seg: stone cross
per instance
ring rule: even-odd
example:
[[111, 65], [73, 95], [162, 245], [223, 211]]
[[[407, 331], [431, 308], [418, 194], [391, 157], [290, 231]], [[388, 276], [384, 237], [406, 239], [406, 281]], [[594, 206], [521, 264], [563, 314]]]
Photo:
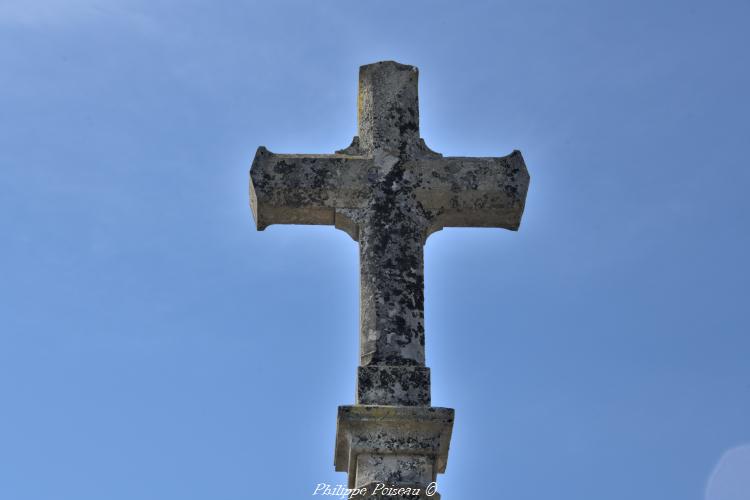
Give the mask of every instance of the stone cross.
[[[425, 365], [423, 246], [428, 235], [445, 227], [494, 227], [518, 230], [530, 179], [520, 152], [516, 151], [505, 157], [445, 157], [428, 149], [420, 136], [417, 86], [418, 68], [389, 61], [362, 66], [359, 73], [358, 132], [350, 146], [333, 154], [275, 154], [260, 146], [250, 171], [250, 194], [252, 211], [259, 231], [272, 224], [330, 224], [347, 232], [360, 246], [360, 365], [358, 369], [356, 402], [358, 406], [340, 408], [336, 460], [337, 469], [350, 471], [350, 487], [390, 478], [404, 485], [403, 469], [418, 470], [406, 483], [420, 484], [444, 469], [453, 410], [430, 408], [430, 371]], [[386, 420], [407, 433], [396, 440], [414, 441], [412, 433], [432, 427], [438, 430], [419, 450], [380, 453], [377, 445], [354, 450], [354, 442], [368, 441], [361, 422], [372, 421], [373, 412], [378, 413], [376, 429], [389, 428]], [[380, 465], [366, 466], [368, 459]]]

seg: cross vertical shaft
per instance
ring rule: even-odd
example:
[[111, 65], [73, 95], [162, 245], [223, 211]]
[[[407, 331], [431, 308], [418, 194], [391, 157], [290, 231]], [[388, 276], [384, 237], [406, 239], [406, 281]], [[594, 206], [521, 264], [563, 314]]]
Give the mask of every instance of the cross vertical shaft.
[[359, 237], [360, 245], [360, 293], [361, 307], [360, 344], [361, 366], [374, 365], [425, 365], [424, 334], [424, 298], [423, 241], [425, 228], [423, 223], [411, 214], [405, 213], [399, 196], [374, 204], [371, 216], [362, 224]]
[[358, 153], [373, 158], [371, 194], [368, 204], [355, 215], [359, 227], [360, 259], [360, 364], [358, 377], [357, 402], [363, 404], [430, 405], [429, 369], [425, 368], [423, 245], [429, 225], [428, 217], [415, 195], [418, 179], [409, 167], [409, 159], [438, 156], [426, 149], [419, 134], [418, 72], [414, 67], [390, 62], [367, 65], [360, 68], [358, 103]]

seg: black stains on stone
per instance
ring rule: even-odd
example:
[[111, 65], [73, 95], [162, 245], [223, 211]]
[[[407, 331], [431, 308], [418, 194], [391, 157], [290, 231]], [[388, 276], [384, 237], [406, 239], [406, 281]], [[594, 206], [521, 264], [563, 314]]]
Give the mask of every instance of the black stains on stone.
[[357, 403], [369, 405], [414, 406], [430, 406], [430, 373], [429, 368], [423, 367], [401, 366], [362, 366], [358, 368], [357, 385]]
[[[424, 287], [422, 235], [426, 229], [427, 218], [414, 193], [416, 176], [407, 174], [406, 165], [408, 151], [404, 148], [400, 153], [400, 157], [373, 187], [370, 200], [364, 214], [360, 229], [360, 247], [362, 278], [362, 300], [371, 304], [371, 308], [363, 308], [363, 340], [369, 344], [364, 351], [368, 358], [363, 360], [363, 364], [384, 365], [424, 365], [424, 337], [423, 314], [413, 314], [413, 311], [422, 311], [424, 302]], [[374, 331], [374, 340], [367, 336]]]
[[[429, 150], [419, 136], [416, 73], [379, 92], [377, 88], [384, 88], [377, 76], [366, 81], [360, 113], [360, 137], [355, 135], [349, 147], [329, 156], [276, 155], [259, 148], [251, 173], [258, 207], [271, 206], [268, 218], [277, 217], [281, 223], [298, 223], [303, 220], [321, 223], [320, 212], [307, 209], [325, 207], [345, 215], [347, 224], [356, 225], [356, 237], [360, 241], [362, 302], [361, 365], [358, 375], [358, 403], [364, 404], [415, 406], [430, 405], [428, 369], [424, 367], [424, 293], [423, 244], [427, 234], [437, 225], [457, 220], [464, 223], [460, 213], [465, 208], [467, 213], [503, 209], [503, 204], [523, 207], [528, 178], [520, 152], [501, 159], [449, 158], [422, 168], [422, 161], [441, 156]], [[342, 176], [352, 155], [360, 156], [355, 167], [364, 169], [351, 176]], [[479, 215], [477, 226], [500, 220]], [[398, 158], [377, 159], [383, 150]], [[434, 197], [424, 191], [430, 189], [442, 190]], [[340, 179], [351, 181], [356, 185], [338, 185]], [[317, 215], [311, 219], [303, 218], [308, 211]], [[418, 200], [425, 201], [428, 211]]]
[[295, 167], [294, 163], [288, 162], [285, 160], [281, 160], [276, 162], [273, 168], [273, 172], [277, 174], [283, 175], [287, 175], [294, 171]]

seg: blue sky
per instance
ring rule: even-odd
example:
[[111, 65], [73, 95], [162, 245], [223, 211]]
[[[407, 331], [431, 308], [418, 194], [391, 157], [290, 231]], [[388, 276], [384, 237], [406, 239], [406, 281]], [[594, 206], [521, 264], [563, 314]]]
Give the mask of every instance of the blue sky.
[[256, 233], [248, 206], [247, 172], [257, 145], [278, 152], [326, 153], [347, 146], [356, 130], [357, 67], [386, 58], [420, 67], [421, 132], [429, 147], [446, 155], [499, 156], [520, 148], [533, 178], [521, 230], [448, 229], [431, 236], [425, 248], [427, 360], [433, 375], [433, 404], [457, 409], [447, 473], [439, 479], [445, 500], [466, 498], [656, 500], [739, 500], [750, 493], [750, 395], [748, 158], [750, 3], [739, 1], [692, 2], [282, 1], [253, 2], [4, 0], [0, 10], [0, 499], [17, 500], [304, 499], [319, 482], [345, 483], [332, 467], [336, 406], [352, 403], [357, 359], [358, 249], [347, 235], [330, 227], [275, 226]]

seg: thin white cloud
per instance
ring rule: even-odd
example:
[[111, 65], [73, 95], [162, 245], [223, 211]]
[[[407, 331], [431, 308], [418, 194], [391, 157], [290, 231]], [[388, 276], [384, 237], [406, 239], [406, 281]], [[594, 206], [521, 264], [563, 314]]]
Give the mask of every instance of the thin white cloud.
[[750, 496], [750, 443], [730, 449], [724, 453], [713, 470], [706, 487], [705, 500], [748, 500]]

